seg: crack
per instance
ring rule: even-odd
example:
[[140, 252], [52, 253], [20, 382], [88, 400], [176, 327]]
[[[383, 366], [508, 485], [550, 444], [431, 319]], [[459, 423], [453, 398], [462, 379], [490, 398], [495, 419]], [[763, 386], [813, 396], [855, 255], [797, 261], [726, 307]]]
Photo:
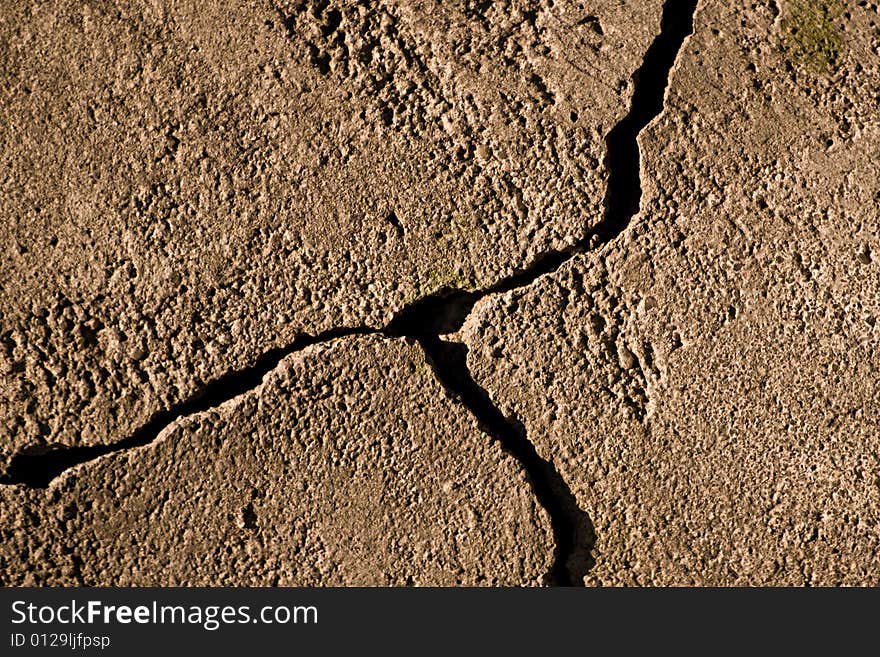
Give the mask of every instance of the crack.
[[447, 334], [458, 331], [476, 303], [482, 298], [528, 286], [541, 276], [554, 272], [577, 255], [595, 250], [615, 240], [627, 228], [639, 209], [641, 199], [640, 152], [637, 137], [647, 124], [662, 112], [669, 75], [686, 37], [692, 33], [697, 0], [667, 0], [663, 8], [660, 32], [646, 52], [642, 64], [633, 75], [634, 87], [630, 111], [607, 133], [605, 163], [609, 173], [602, 219], [582, 238], [564, 249], [550, 250], [543, 253], [527, 266], [489, 287], [474, 291], [455, 289], [442, 290], [417, 301], [401, 310], [387, 328], [392, 332], [408, 334], [430, 327], [430, 333]]
[[555, 542], [555, 555], [546, 583], [555, 586], [571, 586], [580, 582], [594, 564], [592, 549], [595, 542], [595, 532], [589, 516], [580, 508], [570, 488], [553, 464], [540, 457], [533, 443], [528, 440], [525, 428], [521, 423], [509, 420], [492, 402], [487, 392], [475, 382], [466, 364], [467, 347], [463, 344], [441, 340], [437, 335], [426, 334], [417, 338], [440, 382], [460, 400], [472, 413], [486, 432], [500, 443], [503, 449], [514, 457], [525, 471], [536, 499], [549, 515]]
[[147, 423], [123, 440], [110, 444], [87, 446], [72, 446], [54, 445], [47, 448], [28, 448], [14, 455], [5, 472], [0, 478], [0, 485], [24, 485], [31, 488], [47, 488], [51, 481], [69, 469], [108, 454], [146, 445], [154, 441], [165, 428], [179, 419], [212, 409], [258, 386], [265, 375], [275, 369], [284, 358], [311, 345], [337, 338], [374, 332], [364, 328], [331, 329], [315, 336], [304, 335], [285, 347], [273, 349], [261, 355], [254, 364], [246, 368], [229, 372], [209, 383], [196, 395], [171, 408], [153, 415]]
[[606, 243], [617, 237], [627, 226], [634, 215], [638, 212], [642, 194], [640, 174], [640, 151], [637, 139], [640, 132], [663, 110], [669, 75], [686, 37], [693, 32], [693, 18], [698, 0], [667, 0], [663, 8], [660, 32], [647, 51], [642, 64], [633, 76], [634, 86], [630, 111], [606, 136], [606, 164], [609, 174], [605, 200], [606, 213], [602, 223], [596, 228], [600, 243]]
[[660, 33], [655, 37], [634, 77], [634, 89], [629, 113], [606, 134], [606, 166], [609, 172], [602, 219], [580, 240], [565, 249], [546, 251], [526, 266], [489, 287], [474, 291], [446, 288], [402, 308], [383, 329], [361, 327], [332, 329], [314, 336], [303, 335], [288, 346], [267, 351], [252, 366], [226, 374], [206, 385], [198, 395], [155, 415], [131, 436], [113, 444], [83, 447], [52, 446], [38, 451], [31, 447], [13, 456], [0, 484], [20, 484], [33, 488], [46, 488], [52, 480], [70, 468], [109, 454], [149, 444], [156, 439], [165, 427], [182, 418], [215, 407], [254, 388], [289, 355], [311, 345], [347, 336], [375, 334], [413, 339], [421, 346], [440, 382], [466, 406], [479, 422], [525, 469], [536, 498], [549, 514], [557, 548], [547, 583], [566, 586], [579, 585], [593, 564], [594, 529], [587, 513], [580, 509], [570, 488], [554, 465], [540, 456], [518, 420], [507, 418], [474, 379], [466, 364], [467, 347], [463, 344], [441, 340], [440, 336], [458, 331], [479, 299], [528, 286], [542, 276], [554, 272], [577, 255], [604, 246], [619, 237], [639, 210], [641, 195], [639, 133], [662, 111], [669, 74], [686, 37], [692, 32], [697, 0], [667, 0], [663, 8]]

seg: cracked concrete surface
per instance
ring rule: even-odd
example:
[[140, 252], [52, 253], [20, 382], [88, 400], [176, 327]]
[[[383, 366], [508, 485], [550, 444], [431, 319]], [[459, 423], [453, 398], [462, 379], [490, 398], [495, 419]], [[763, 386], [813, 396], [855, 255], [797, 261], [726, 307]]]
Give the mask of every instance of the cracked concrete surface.
[[104, 3], [2, 8], [2, 220], [8, 234], [0, 295], [1, 578], [4, 583], [171, 584], [875, 584], [880, 582], [880, 459], [877, 442], [878, 170], [878, 10], [876, 4], [794, 0], [728, 7], [693, 0], [658, 2], [420, 3]]
[[256, 2], [5, 3], [0, 14], [4, 138], [0, 158], [2, 223], [6, 231], [2, 295], [3, 337], [0, 359], [5, 389], [0, 464], [24, 447], [113, 443], [198, 391], [203, 384], [254, 362], [262, 352], [332, 328], [384, 325], [403, 305], [442, 289], [486, 286], [550, 249], [571, 245], [598, 215], [604, 190], [603, 135], [627, 110], [633, 73], [656, 30], [660, 2], [615, 3], [597, 15], [577, 2], [516, 3], [482, 9], [448, 3]]
[[415, 344], [375, 336], [339, 339], [289, 355], [256, 388], [213, 409], [175, 421], [151, 445], [114, 454], [67, 471], [45, 491], [6, 486], [0, 492], [0, 569], [7, 584], [170, 585], [314, 585], [537, 584], [543, 582], [552, 561], [552, 537], [546, 515], [533, 498], [521, 466], [488, 440], [466, 409], [446, 395]]

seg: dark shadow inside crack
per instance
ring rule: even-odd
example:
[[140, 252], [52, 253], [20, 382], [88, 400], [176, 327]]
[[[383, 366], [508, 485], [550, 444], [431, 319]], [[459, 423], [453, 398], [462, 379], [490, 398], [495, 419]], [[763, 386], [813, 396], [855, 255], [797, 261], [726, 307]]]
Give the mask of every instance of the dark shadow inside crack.
[[605, 162], [609, 177], [604, 202], [603, 218], [580, 239], [564, 249], [548, 250], [537, 256], [531, 263], [489, 287], [474, 291], [458, 289], [442, 289], [403, 308], [386, 327], [386, 332], [396, 335], [432, 334], [446, 334], [458, 331], [476, 302], [486, 296], [503, 293], [529, 285], [543, 275], [553, 273], [577, 254], [584, 253], [614, 240], [625, 230], [639, 210], [642, 193], [640, 166], [641, 160], [638, 136], [648, 123], [663, 111], [665, 94], [671, 70], [686, 37], [693, 32], [693, 18], [698, 0], [668, 0], [662, 9], [661, 30], [648, 49], [640, 67], [633, 75], [634, 87], [630, 110], [607, 134]]
[[415, 337], [426, 353], [427, 359], [441, 383], [471, 411], [485, 431], [501, 444], [503, 449], [512, 455], [525, 470], [536, 499], [549, 515], [556, 545], [554, 560], [546, 583], [553, 586], [582, 586], [584, 577], [594, 563], [592, 552], [595, 541], [595, 532], [590, 518], [579, 506], [569, 486], [554, 465], [540, 456], [533, 443], [528, 440], [525, 428], [519, 421], [508, 418], [494, 405], [488, 394], [473, 378], [466, 364], [467, 347], [463, 344], [443, 341], [437, 335], [424, 335]]
[[395, 336], [432, 335], [450, 334], [459, 330], [477, 302], [485, 297], [518, 289], [529, 285], [542, 275], [554, 272], [577, 253], [586, 252], [593, 233], [567, 249], [553, 250], [542, 253], [529, 265], [500, 280], [492, 286], [473, 291], [445, 287], [402, 308], [383, 329], [384, 333]]
[[634, 86], [630, 110], [627, 115], [610, 130], [606, 137], [606, 150], [605, 163], [609, 174], [605, 198], [605, 215], [594, 231], [600, 244], [609, 243], [624, 230], [638, 211], [642, 194], [640, 168], [641, 161], [638, 136], [648, 123], [663, 111], [665, 94], [671, 70], [685, 39], [693, 30], [693, 19], [698, 0], [668, 0], [663, 7], [660, 32], [647, 51], [641, 65], [633, 76]]
[[592, 549], [595, 542], [595, 531], [587, 514], [580, 509], [568, 485], [551, 463], [540, 457], [534, 445], [527, 439], [525, 427], [517, 421], [506, 418], [472, 377], [466, 363], [466, 345], [442, 341], [439, 336], [458, 331], [478, 300], [491, 294], [503, 293], [531, 284], [542, 275], [554, 272], [577, 254], [611, 242], [625, 230], [639, 210], [642, 193], [638, 136], [648, 123], [663, 111], [665, 94], [672, 68], [686, 37], [692, 33], [697, 0], [667, 0], [662, 9], [661, 30], [648, 49], [641, 65], [633, 76], [634, 88], [629, 112], [606, 136], [606, 164], [609, 174], [603, 218], [581, 239], [566, 249], [545, 252], [528, 266], [490, 287], [479, 291], [441, 290], [404, 308], [387, 326], [385, 332], [390, 335], [404, 335], [418, 340], [442, 383], [468, 407], [481, 423], [526, 469], [536, 497], [550, 515], [558, 552], [548, 579], [558, 585], [581, 584], [584, 576], [593, 565]]

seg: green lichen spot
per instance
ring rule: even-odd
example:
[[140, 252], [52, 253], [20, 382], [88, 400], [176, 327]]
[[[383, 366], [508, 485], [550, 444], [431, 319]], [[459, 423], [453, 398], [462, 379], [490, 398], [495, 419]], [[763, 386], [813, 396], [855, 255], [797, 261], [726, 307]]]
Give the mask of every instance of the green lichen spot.
[[843, 37], [839, 19], [843, 11], [842, 3], [838, 0], [791, 0], [787, 5], [787, 14], [782, 21], [783, 37], [783, 47], [790, 62], [800, 64], [817, 73], [826, 73], [835, 70], [840, 62]]
[[445, 289], [468, 289], [475, 284], [474, 276], [461, 273], [457, 273], [445, 268], [439, 269], [432, 269], [428, 272], [427, 281], [427, 288], [431, 293]]
[[416, 376], [423, 376], [428, 371], [429, 367], [425, 359], [424, 354], [420, 353], [416, 353], [410, 360], [409, 364], [411, 373]]
[[430, 268], [427, 273], [419, 276], [413, 294], [404, 299], [404, 304], [407, 305], [432, 294], [443, 291], [454, 290], [474, 290], [478, 284], [474, 272], [466, 273], [456, 272], [444, 267]]

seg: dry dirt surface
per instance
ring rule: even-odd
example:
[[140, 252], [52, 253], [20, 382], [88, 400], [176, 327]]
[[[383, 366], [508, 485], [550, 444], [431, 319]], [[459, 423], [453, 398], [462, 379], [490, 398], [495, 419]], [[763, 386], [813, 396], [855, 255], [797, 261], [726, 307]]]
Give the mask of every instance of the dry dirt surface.
[[99, 1], [62, 3], [8, 2], [0, 6], [0, 393], [0, 583], [49, 585], [880, 585], [880, 10], [874, 1], [772, 0], [741, 4], [708, 0], [482, 1]]

